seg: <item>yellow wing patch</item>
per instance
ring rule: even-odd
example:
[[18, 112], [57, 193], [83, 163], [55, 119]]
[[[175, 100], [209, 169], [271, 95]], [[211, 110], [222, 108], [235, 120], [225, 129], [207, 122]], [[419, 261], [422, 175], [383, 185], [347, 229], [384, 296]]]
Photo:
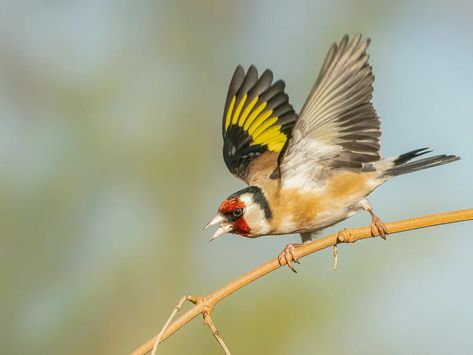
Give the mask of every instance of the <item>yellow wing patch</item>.
[[297, 117], [287, 95], [284, 90], [286, 86], [281, 79], [273, 83], [273, 73], [267, 69], [259, 76], [256, 69], [252, 64], [246, 73], [241, 66], [237, 66], [230, 82], [224, 108], [222, 120], [223, 150], [223, 157], [226, 165], [231, 173], [247, 181], [250, 164], [258, 157], [268, 151], [280, 153], [289, 139]]
[[244, 111], [240, 117], [238, 123], [239, 126], [242, 127], [251, 111], [254, 107], [256, 104], [258, 100], [258, 96], [257, 96], [247, 105]]
[[260, 102], [258, 95], [248, 102], [248, 95], [246, 94], [237, 102], [237, 97], [233, 96], [225, 116], [225, 131], [229, 130], [233, 126], [237, 126], [244, 130], [251, 137], [251, 141], [250, 145], [257, 145], [266, 146], [269, 151], [277, 152], [281, 151], [287, 139], [286, 134], [281, 130], [282, 126], [277, 124], [279, 117], [273, 115], [273, 109], [267, 109], [268, 101]]
[[231, 116], [233, 110], [234, 104], [235, 106], [236, 97], [234, 96], [231, 101], [229, 108], [226, 114], [226, 122], [225, 126], [227, 130], [230, 124]]

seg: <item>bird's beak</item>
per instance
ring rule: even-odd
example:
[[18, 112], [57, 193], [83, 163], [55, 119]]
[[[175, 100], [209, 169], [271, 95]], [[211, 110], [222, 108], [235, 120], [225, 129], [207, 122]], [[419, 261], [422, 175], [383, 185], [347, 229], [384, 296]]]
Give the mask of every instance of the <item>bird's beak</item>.
[[232, 231], [234, 227], [230, 224], [229, 224], [226, 218], [220, 214], [218, 214], [205, 226], [204, 230], [211, 226], [218, 224], [220, 224], [220, 226], [217, 230], [209, 240], [209, 242], [214, 240], [227, 233]]
[[205, 230], [211, 226], [221, 223], [225, 221], [226, 221], [225, 217], [220, 214], [218, 214], [204, 227], [204, 231]]
[[233, 230], [233, 226], [230, 224], [226, 224], [224, 225], [219, 227], [212, 237], [209, 240], [209, 242], [212, 241]]

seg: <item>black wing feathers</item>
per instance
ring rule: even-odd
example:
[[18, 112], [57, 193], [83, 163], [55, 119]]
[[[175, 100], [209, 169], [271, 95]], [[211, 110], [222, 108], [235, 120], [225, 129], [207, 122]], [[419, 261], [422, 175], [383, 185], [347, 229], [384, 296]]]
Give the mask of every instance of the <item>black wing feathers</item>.
[[224, 141], [223, 153], [225, 162], [229, 170], [236, 176], [246, 180], [249, 165], [256, 158], [267, 151], [280, 152], [288, 139], [297, 117], [288, 101], [288, 97], [284, 92], [285, 84], [282, 80], [272, 83], [273, 75], [271, 71], [266, 69], [259, 78], [255, 67], [251, 65], [246, 74], [241, 66], [238, 66], [235, 71], [231, 80], [226, 100], [222, 124], [222, 130]]

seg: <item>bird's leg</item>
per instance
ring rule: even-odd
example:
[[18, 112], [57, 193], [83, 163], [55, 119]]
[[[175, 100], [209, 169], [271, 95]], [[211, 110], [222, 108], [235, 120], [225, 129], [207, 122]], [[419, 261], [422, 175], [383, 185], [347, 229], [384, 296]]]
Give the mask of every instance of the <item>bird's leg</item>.
[[295, 243], [293, 244], [287, 244], [285, 248], [283, 250], [279, 255], [278, 257], [278, 261], [280, 265], [284, 265], [284, 263], [295, 273], [297, 273], [292, 264], [293, 262], [299, 264], [299, 260], [295, 257], [294, 252], [297, 248], [303, 245], [303, 243]]
[[301, 264], [300, 263], [296, 257], [295, 258], [294, 252], [297, 248], [311, 241], [312, 237], [310, 233], [301, 233], [301, 237], [302, 243], [299, 243], [287, 244], [283, 251], [279, 254], [278, 259], [280, 265], [284, 265], [284, 261], [288, 267], [294, 272], [297, 273], [292, 264], [293, 262], [299, 264]]
[[386, 240], [386, 236], [388, 235], [388, 231], [386, 225], [376, 216], [372, 210], [367, 211], [371, 214], [372, 218], [372, 222], [370, 226], [372, 235], [375, 236], [377, 231], [378, 232], [382, 239]]
[[382, 239], [386, 240], [386, 236], [388, 235], [388, 231], [386, 226], [385, 225], [378, 216], [375, 215], [373, 211], [371, 206], [367, 200], [362, 200], [359, 204], [360, 208], [361, 208], [369, 212], [372, 218], [372, 221], [370, 225], [371, 229], [371, 233], [373, 237], [377, 235], [376, 234], [380, 235]]

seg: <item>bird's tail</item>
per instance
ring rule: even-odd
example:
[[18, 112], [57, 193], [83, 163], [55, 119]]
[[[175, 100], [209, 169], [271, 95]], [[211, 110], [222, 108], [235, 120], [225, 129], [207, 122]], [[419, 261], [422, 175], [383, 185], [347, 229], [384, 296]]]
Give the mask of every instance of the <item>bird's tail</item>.
[[429, 148], [421, 148], [423, 149], [418, 149], [408, 152], [397, 157], [392, 160], [393, 165], [385, 170], [384, 175], [386, 177], [396, 176], [421, 170], [442, 165], [456, 161], [460, 159], [460, 156], [450, 155], [439, 155], [422, 159], [411, 161], [413, 159], [420, 156], [433, 151]]

